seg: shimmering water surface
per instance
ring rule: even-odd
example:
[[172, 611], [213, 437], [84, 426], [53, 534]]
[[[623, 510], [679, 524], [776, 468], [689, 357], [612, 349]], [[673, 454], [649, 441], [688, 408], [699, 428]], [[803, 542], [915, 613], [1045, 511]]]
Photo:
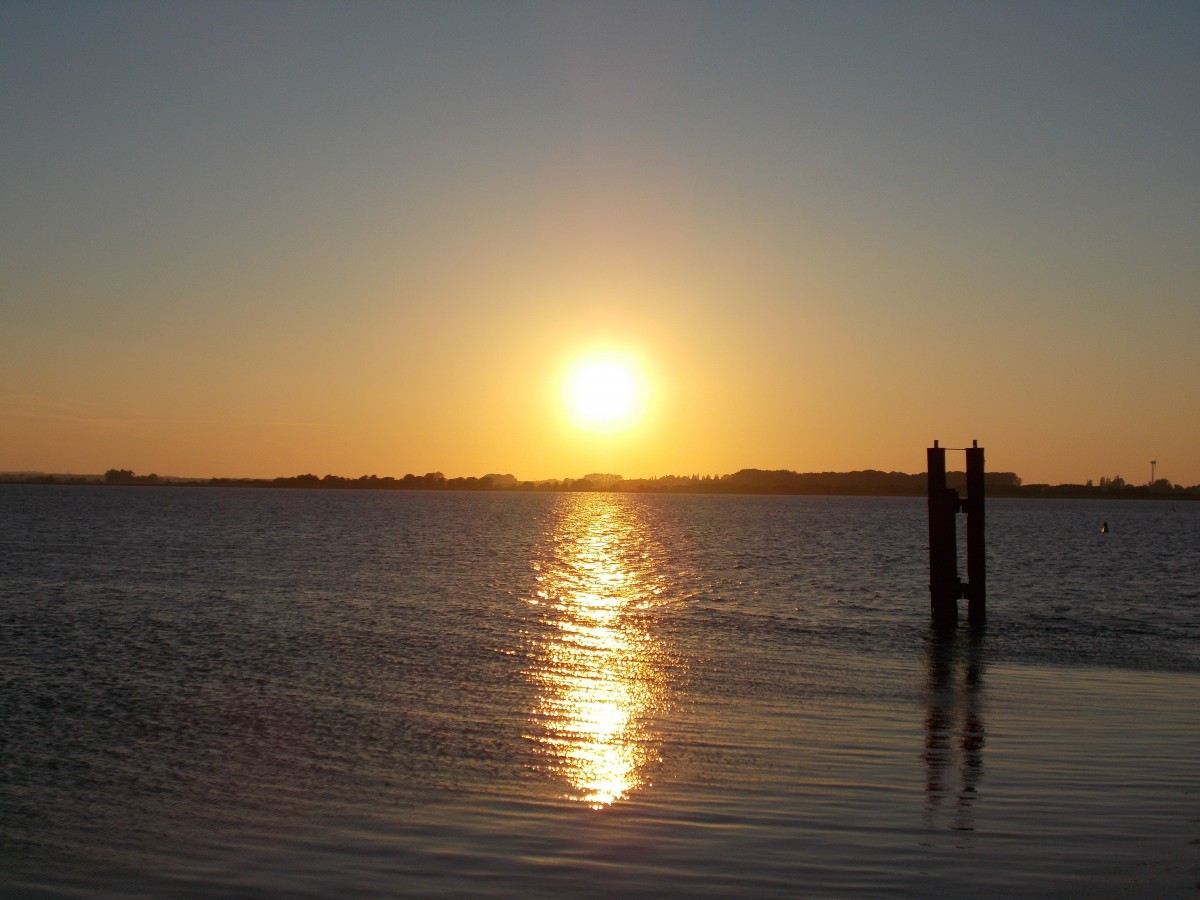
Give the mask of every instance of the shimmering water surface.
[[1200, 503], [991, 500], [988, 506], [989, 626], [937, 635], [929, 628], [924, 500], [734, 496], [360, 492], [0, 486], [0, 896], [290, 896], [720, 894], [899, 896], [1195, 896], [1200, 876]]

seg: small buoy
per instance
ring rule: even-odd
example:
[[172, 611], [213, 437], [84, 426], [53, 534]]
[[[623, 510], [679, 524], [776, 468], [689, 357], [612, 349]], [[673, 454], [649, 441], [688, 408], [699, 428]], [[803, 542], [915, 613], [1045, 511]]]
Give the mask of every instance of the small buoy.
[[1107, 521], [1102, 524], [1101, 533], [1106, 535], [1109, 531], [1109, 527]]

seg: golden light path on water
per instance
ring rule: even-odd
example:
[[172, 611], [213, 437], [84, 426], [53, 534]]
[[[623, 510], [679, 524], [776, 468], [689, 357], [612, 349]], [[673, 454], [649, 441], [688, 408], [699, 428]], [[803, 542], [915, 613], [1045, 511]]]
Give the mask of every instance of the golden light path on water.
[[657, 763], [659, 738], [652, 732], [652, 715], [666, 704], [667, 685], [663, 665], [667, 653], [652, 632], [655, 606], [666, 584], [657, 544], [632, 498], [600, 494], [561, 494], [544, 555], [534, 561], [538, 590], [528, 602], [539, 609], [542, 627], [531, 648], [528, 675], [538, 688], [532, 739], [545, 762], [540, 766], [569, 785], [565, 796], [600, 809], [626, 797], [648, 783], [650, 765]]

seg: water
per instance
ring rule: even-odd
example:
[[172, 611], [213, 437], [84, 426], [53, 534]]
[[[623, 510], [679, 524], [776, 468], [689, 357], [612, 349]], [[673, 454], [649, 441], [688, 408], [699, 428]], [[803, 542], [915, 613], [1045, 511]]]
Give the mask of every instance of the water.
[[0, 486], [0, 894], [7, 896], [319, 896], [629, 894], [1193, 896], [1200, 873], [1197, 702], [1200, 697], [1200, 503], [994, 500], [988, 504], [989, 627], [934, 635], [929, 629], [925, 504], [918, 499], [282, 491]]

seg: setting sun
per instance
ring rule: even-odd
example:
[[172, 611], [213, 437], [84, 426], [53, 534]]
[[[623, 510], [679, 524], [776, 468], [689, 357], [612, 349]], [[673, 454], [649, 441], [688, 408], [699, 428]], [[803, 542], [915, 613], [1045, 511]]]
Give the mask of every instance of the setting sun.
[[612, 352], [595, 352], [579, 358], [569, 369], [563, 383], [563, 400], [570, 420], [576, 427], [600, 433], [611, 433], [628, 429], [639, 423], [645, 412], [648, 392], [644, 374], [636, 361], [628, 355]]

